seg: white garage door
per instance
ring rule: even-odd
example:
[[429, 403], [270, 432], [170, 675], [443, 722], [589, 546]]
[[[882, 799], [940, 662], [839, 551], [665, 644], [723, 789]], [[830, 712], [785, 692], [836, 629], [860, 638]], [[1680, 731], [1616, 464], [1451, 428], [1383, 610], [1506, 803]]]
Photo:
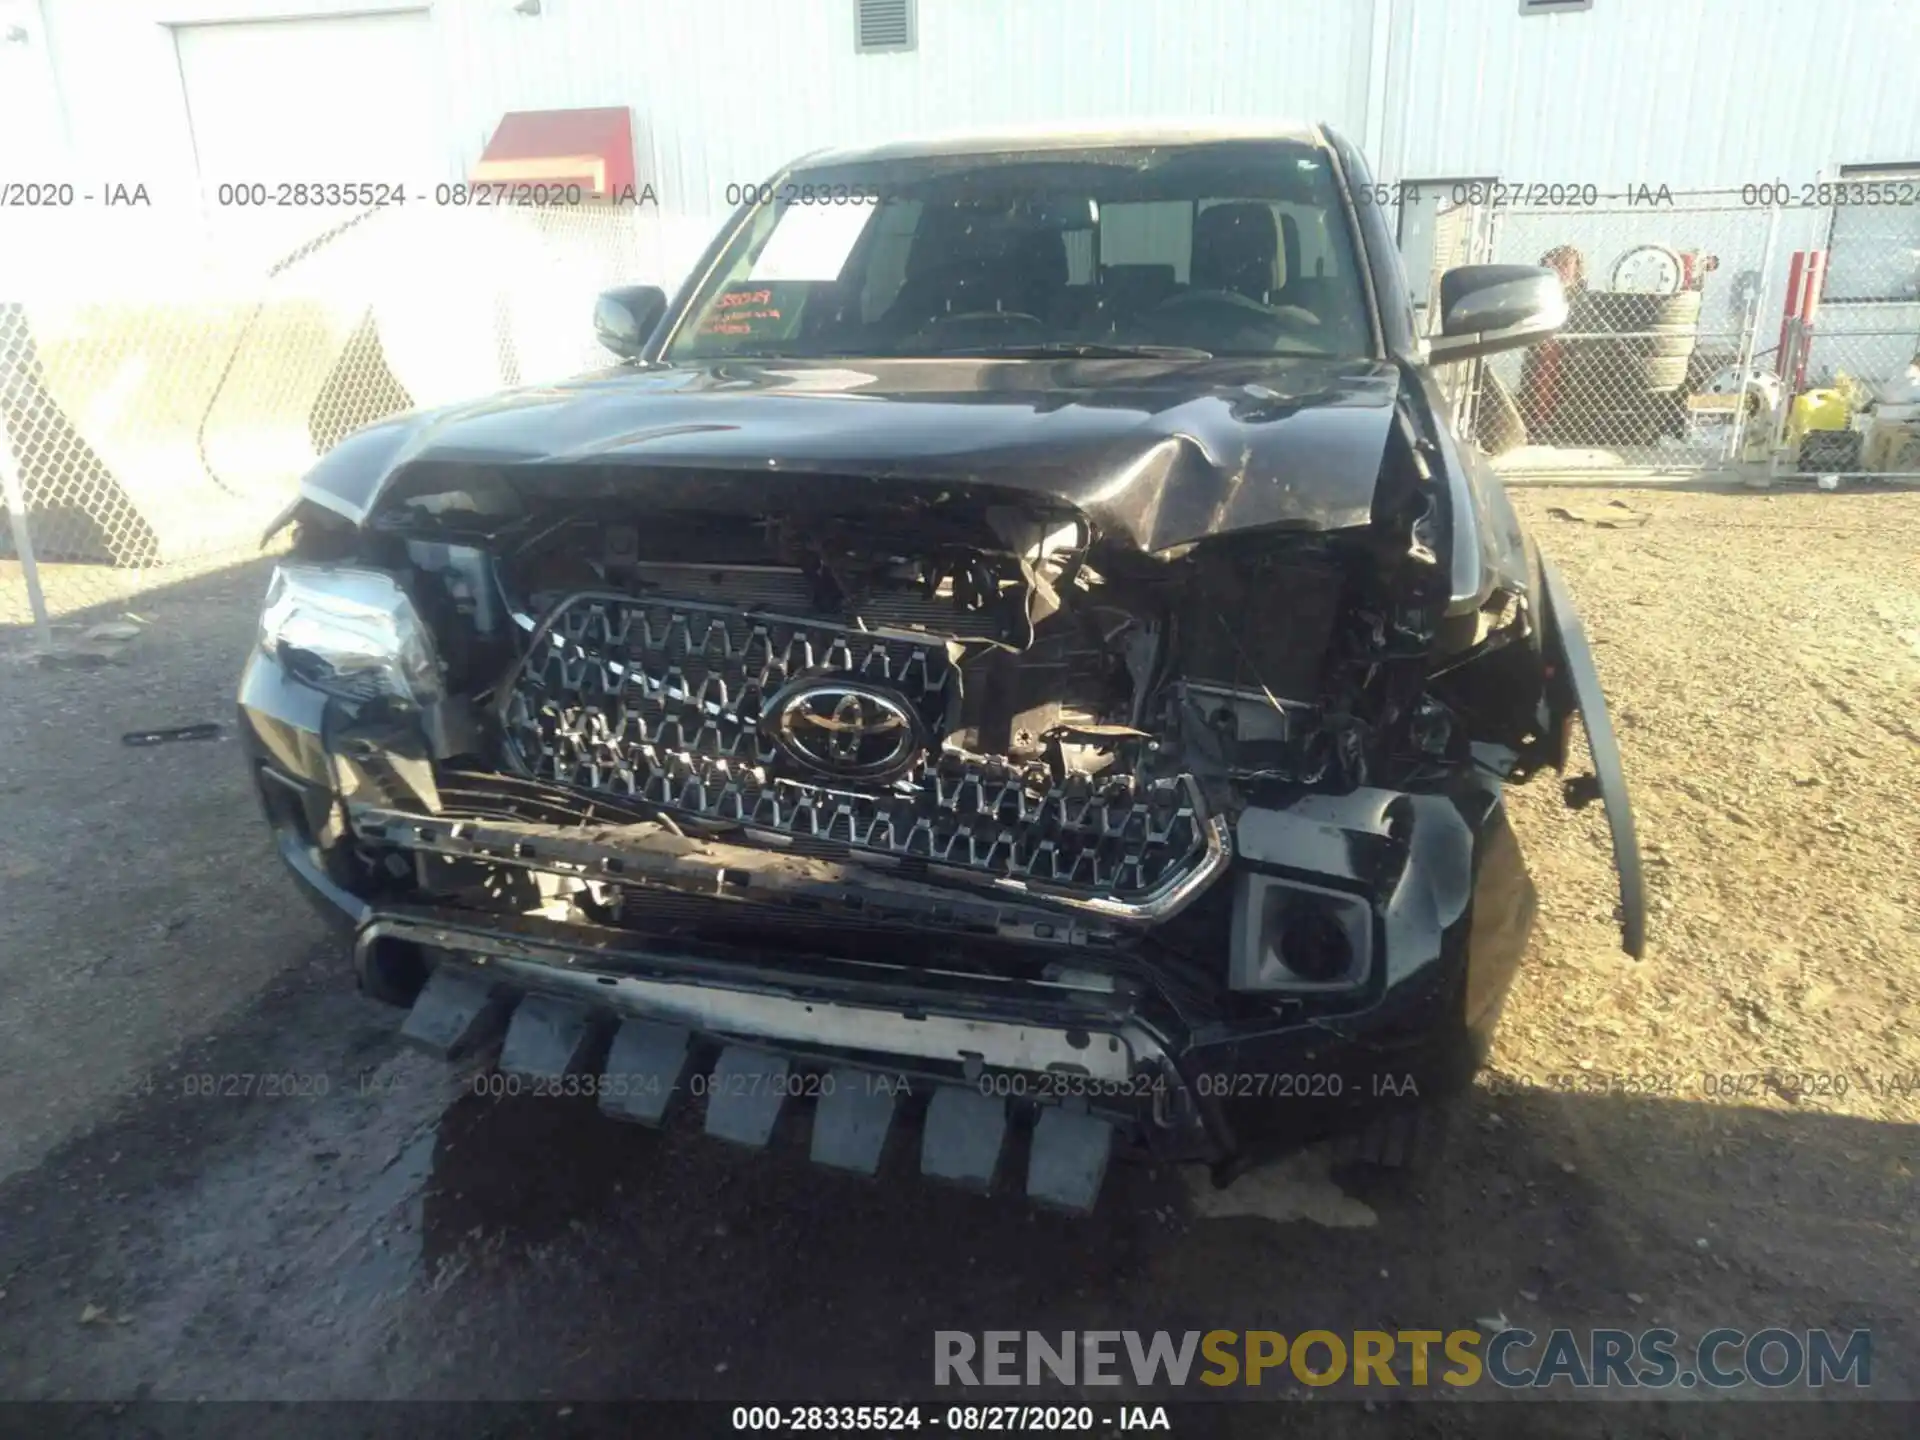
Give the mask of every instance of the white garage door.
[[[182, 26], [174, 32], [197, 160], [208, 208], [225, 240], [251, 261], [270, 262], [340, 221], [343, 211], [278, 203], [283, 185], [356, 182], [403, 183], [417, 195], [448, 176], [430, 24], [424, 12]], [[220, 204], [222, 184], [265, 186], [265, 206]]]

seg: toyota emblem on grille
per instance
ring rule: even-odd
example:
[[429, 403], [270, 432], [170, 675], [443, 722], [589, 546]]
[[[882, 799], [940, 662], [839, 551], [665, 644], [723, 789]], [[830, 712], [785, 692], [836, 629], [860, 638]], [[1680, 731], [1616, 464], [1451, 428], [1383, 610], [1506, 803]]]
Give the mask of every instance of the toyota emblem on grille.
[[877, 687], [850, 680], [833, 679], [801, 682], [769, 698], [761, 729], [782, 753], [803, 767], [827, 777], [851, 780], [890, 780], [908, 769], [924, 747], [920, 722], [905, 700]]

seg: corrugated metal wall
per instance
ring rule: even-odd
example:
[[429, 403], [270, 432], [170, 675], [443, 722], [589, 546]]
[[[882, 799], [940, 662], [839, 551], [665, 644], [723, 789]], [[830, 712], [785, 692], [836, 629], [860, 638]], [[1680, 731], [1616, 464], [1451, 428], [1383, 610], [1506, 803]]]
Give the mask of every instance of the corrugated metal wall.
[[[1377, 130], [1375, 168], [1385, 177], [1494, 173], [1510, 178], [1661, 182], [1690, 187], [1809, 177], [1840, 161], [1920, 156], [1920, 103], [1914, 95], [1920, 4], [1892, 0], [1597, 0], [1588, 11], [1524, 18], [1513, 0], [917, 0], [919, 47], [910, 54], [855, 54], [852, 0], [542, 0], [540, 15], [519, 15], [506, 0], [419, 0], [433, 20], [444, 97], [447, 171], [472, 159], [505, 109], [629, 104], [670, 203], [695, 205], [730, 180], [761, 175], [798, 150], [933, 129], [1123, 115], [1280, 115], [1331, 120], [1360, 140]], [[74, 167], [149, 180], [191, 164], [169, 22], [410, 8], [397, 0], [39, 0]], [[1370, 74], [1378, 71], [1380, 124], [1368, 126]], [[0, 0], [10, 12], [32, 16], [32, 0]]]
[[918, 50], [902, 54], [855, 54], [852, 0], [715, 0], [699, 5], [636, 4], [613, 0], [549, 0], [536, 21], [485, 4], [442, 7], [453, 69], [463, 77], [471, 139], [508, 105], [629, 103], [650, 122], [664, 180], [685, 197], [738, 177], [761, 175], [797, 150], [935, 128], [1047, 121], [1088, 115], [1157, 113], [1319, 115], [1353, 125], [1364, 111], [1369, 16], [1368, 0], [1309, 4], [1270, 0], [1042, 0], [920, 0]]
[[634, 4], [627, 0], [547, 0], [534, 21], [492, 5], [441, 6], [449, 69], [460, 76], [459, 140], [467, 155], [476, 154], [501, 110], [539, 106], [631, 104], [639, 125], [642, 166], [650, 159], [664, 207], [709, 215], [726, 210], [722, 195], [729, 182], [760, 180], [792, 156], [816, 147], [868, 143], [903, 133], [1119, 115], [1271, 115], [1322, 118], [1357, 130], [1365, 115], [1371, 17], [1368, 0], [1183, 0], [918, 0], [918, 49], [904, 54], [856, 54], [853, 0], [711, 0], [702, 4]]
[[1806, 179], [1839, 162], [1920, 154], [1920, 5], [1901, 0], [1602, 0], [1574, 14], [1523, 17], [1515, 0], [917, 0], [919, 47], [908, 54], [856, 55], [853, 0], [713, 0], [693, 5], [637, 4], [627, 0], [546, 0], [538, 18], [473, 0], [438, 6], [464, 149], [474, 151], [504, 108], [629, 103], [646, 125], [663, 186], [684, 205], [731, 180], [759, 176], [799, 150], [934, 129], [1120, 115], [1295, 115], [1329, 121], [1363, 139], [1377, 7], [1389, 42], [1376, 168], [1386, 175], [1478, 174], [1699, 188], [1776, 178]]
[[1515, 0], [1391, 0], [1396, 10], [1383, 137], [1375, 169], [1400, 178], [1494, 174], [1509, 180], [1712, 188], [1772, 180], [1809, 181], [1835, 164], [1920, 157], [1920, 4], [1897, 0], [1597, 0], [1590, 10], [1522, 18]]
[[[932, 130], [1120, 116], [1291, 116], [1329, 120], [1371, 147], [1382, 179], [1489, 174], [1507, 179], [1731, 188], [1757, 180], [1805, 181], [1848, 161], [1920, 158], [1920, 101], [1914, 97], [1920, 2], [1891, 0], [1596, 0], [1588, 11], [1528, 17], [1507, 0], [916, 0], [918, 47], [908, 54], [856, 54], [853, 0], [542, 0], [536, 16], [494, 0], [37, 0], [58, 92], [38, 109], [59, 113], [67, 154], [45, 157], [67, 173], [153, 184], [156, 204], [197, 201], [192, 135], [170, 24], [421, 7], [431, 15], [433, 62], [419, 82], [437, 93], [443, 173], [420, 181], [459, 177], [505, 110], [626, 104], [634, 114], [641, 171], [657, 185], [669, 254], [688, 257], [708, 232], [730, 182], [756, 180], [804, 150]], [[341, 75], [341, 104], [352, 104], [353, 76]], [[325, 116], [278, 118], [323, 126]]]

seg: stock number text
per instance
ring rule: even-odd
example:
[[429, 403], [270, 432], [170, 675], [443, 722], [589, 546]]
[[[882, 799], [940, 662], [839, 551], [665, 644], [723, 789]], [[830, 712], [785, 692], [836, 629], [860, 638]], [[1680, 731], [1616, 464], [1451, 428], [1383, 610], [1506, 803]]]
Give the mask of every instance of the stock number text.
[[864, 186], [841, 184], [807, 184], [737, 183], [726, 185], [724, 195], [725, 203], [732, 205], [752, 204], [759, 205], [871, 205], [880, 203], [879, 191]]
[[1780, 181], [1753, 183], [1741, 186], [1742, 204], [1759, 207], [1908, 206], [1920, 203], [1920, 180], [1909, 179], [1863, 180], [1802, 183], [1798, 185]]
[[404, 185], [375, 182], [278, 182], [272, 184], [257, 182], [224, 182], [215, 187], [215, 204], [224, 208], [371, 207], [405, 204], [407, 197]]

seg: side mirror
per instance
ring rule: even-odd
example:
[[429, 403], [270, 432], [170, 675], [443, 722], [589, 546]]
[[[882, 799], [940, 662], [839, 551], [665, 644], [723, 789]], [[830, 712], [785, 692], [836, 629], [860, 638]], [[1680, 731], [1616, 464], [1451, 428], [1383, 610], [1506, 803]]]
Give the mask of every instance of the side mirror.
[[644, 344], [666, 311], [668, 300], [663, 290], [653, 286], [629, 286], [606, 291], [597, 298], [593, 319], [596, 337], [605, 348], [624, 359], [638, 358]]
[[1485, 263], [1454, 268], [1442, 274], [1439, 290], [1441, 334], [1429, 340], [1429, 358], [1433, 364], [1448, 363], [1530, 345], [1556, 332], [1567, 322], [1568, 304], [1558, 272], [1548, 267]]

